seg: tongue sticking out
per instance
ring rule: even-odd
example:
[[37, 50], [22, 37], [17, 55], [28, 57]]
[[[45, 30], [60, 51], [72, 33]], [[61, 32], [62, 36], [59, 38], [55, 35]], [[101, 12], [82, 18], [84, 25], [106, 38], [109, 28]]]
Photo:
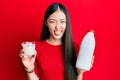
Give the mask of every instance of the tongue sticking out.
[[61, 30], [57, 30], [53, 33], [55, 33], [55, 35], [60, 35], [61, 34]]

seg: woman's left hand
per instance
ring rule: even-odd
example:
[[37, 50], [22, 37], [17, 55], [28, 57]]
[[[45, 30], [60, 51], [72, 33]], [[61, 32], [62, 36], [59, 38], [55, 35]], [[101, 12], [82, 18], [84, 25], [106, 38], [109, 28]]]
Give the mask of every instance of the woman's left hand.
[[83, 73], [86, 71], [78, 69], [77, 70], [78, 73], [77, 80], [82, 80], [83, 78]]
[[[78, 74], [77, 79], [78, 80], [82, 80], [83, 78], [83, 73], [86, 72], [85, 70], [77, 69]], [[91, 68], [92, 68], [94, 61], [94, 55], [92, 58], [91, 64]]]

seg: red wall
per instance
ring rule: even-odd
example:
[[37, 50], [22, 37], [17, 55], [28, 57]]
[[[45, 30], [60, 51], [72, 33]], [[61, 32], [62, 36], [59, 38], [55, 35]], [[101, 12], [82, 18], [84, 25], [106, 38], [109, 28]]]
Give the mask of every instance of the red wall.
[[[119, 0], [73, 0], [75, 1], [69, 0], [60, 0], [57, 2], [61, 2], [67, 7], [70, 14], [71, 21], [72, 25], [72, 29], [74, 38], [74, 41], [79, 44], [80, 44], [82, 38], [85, 34], [88, 29], [94, 29], [95, 31], [96, 43], [95, 56], [95, 60], [94, 65], [90, 72], [86, 72], [84, 75], [84, 80], [120, 80], [119, 74], [120, 70], [119, 60], [120, 54], [120, 52], [118, 48], [120, 45], [120, 40], [119, 36], [120, 32], [119, 30], [120, 24], [120, 4]], [[0, 55], [0, 80], [26, 80], [26, 75], [24, 71], [18, 55], [21, 47], [20, 44], [23, 41], [31, 41], [38, 40], [41, 31], [41, 27], [43, 19], [43, 15], [46, 9], [49, 4], [55, 1], [56, 0], [5, 0], [1, 0], [0, 3]]]

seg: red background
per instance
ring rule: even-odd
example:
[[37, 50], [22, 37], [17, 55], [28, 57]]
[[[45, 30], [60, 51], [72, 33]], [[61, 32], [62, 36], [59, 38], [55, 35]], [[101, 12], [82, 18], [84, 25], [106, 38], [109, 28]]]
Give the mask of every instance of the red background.
[[[88, 29], [94, 29], [95, 33], [96, 40], [95, 59], [94, 65], [90, 72], [86, 72], [84, 75], [84, 80], [120, 80], [119, 71], [120, 73], [120, 67], [119, 62], [120, 52], [118, 48], [120, 44], [120, 40], [119, 36], [120, 32], [119, 30], [120, 24], [120, 4], [119, 0], [73, 0], [75, 1], [69, 0], [58, 0], [60, 1], [57, 1], [62, 3], [67, 7], [70, 14], [73, 36], [75, 42], [79, 44], [80, 44], [82, 38], [85, 34]], [[55, 0], [26, 0], [1, 0], [0, 3], [0, 80], [26, 80], [26, 75], [25, 73], [19, 57], [18, 55], [21, 47], [20, 44], [23, 41], [34, 41], [39, 40], [43, 18], [44, 13], [48, 5], [55, 1]]]

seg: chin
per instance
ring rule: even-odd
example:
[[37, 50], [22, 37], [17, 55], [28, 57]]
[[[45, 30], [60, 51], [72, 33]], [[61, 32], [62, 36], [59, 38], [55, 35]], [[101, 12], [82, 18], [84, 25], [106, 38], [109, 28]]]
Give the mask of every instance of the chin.
[[58, 40], [62, 39], [62, 36], [55, 36], [54, 39]]

